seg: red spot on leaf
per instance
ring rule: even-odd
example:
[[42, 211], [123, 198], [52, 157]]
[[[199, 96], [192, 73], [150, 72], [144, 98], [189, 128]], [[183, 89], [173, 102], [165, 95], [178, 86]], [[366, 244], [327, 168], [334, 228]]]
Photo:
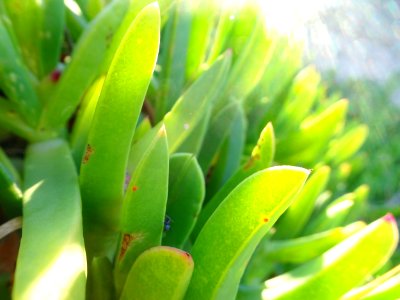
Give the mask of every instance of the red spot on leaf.
[[133, 193], [134, 192], [138, 190], [138, 187], [137, 186], [133, 186], [132, 189]]
[[263, 220], [265, 223], [269, 221], [269, 219], [268, 218], [264, 218]]

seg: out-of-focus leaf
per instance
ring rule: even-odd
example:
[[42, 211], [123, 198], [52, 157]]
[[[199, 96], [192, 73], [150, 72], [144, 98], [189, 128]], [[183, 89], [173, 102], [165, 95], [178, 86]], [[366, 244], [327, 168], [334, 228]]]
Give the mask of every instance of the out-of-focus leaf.
[[329, 249], [358, 231], [365, 227], [365, 225], [362, 221], [350, 224], [345, 227], [339, 227], [315, 234], [294, 239], [291, 239], [283, 241], [271, 241], [265, 249], [265, 255], [266, 261], [270, 260], [288, 263], [302, 263], [319, 256]]
[[355, 193], [348, 193], [341, 196], [330, 203], [327, 207], [308, 223], [304, 230], [304, 234], [308, 234], [320, 232], [339, 226], [345, 225], [344, 223], [351, 210], [354, 205], [355, 199]]
[[313, 211], [317, 198], [323, 191], [325, 189], [329, 179], [330, 173], [330, 168], [327, 166], [322, 166], [315, 171], [300, 192], [295, 198], [292, 204], [279, 220], [278, 222], [276, 235], [274, 235], [274, 239], [283, 239], [297, 237], [309, 220]]
[[348, 105], [348, 101], [345, 99], [339, 100], [320, 113], [316, 116], [308, 118], [302, 122], [299, 130], [287, 136], [282, 140], [278, 140], [276, 158], [280, 163], [291, 163], [300, 164], [306, 166], [312, 166], [319, 161], [320, 156], [326, 148], [328, 142], [331, 138], [343, 125]]
[[310, 261], [289, 272], [269, 280], [265, 282], [266, 287], [262, 294], [263, 299], [315, 299], [322, 298], [328, 300], [338, 299], [352, 288], [360, 284], [381, 267], [388, 260], [395, 249], [398, 241], [398, 231], [396, 223], [392, 215], [386, 215], [386, 216], [374, 222], [369, 225], [326, 252], [321, 256]]
[[399, 265], [382, 275], [369, 282], [365, 285], [354, 289], [344, 295], [340, 300], [346, 300], [369, 299], [397, 299], [400, 295], [400, 265]]
[[336, 140], [332, 141], [328, 151], [326, 154], [326, 158], [327, 162], [332, 164], [337, 165], [344, 161], [348, 159], [358, 151], [364, 143], [367, 137], [368, 133], [368, 127], [365, 125], [360, 125], [347, 132], [342, 136]]

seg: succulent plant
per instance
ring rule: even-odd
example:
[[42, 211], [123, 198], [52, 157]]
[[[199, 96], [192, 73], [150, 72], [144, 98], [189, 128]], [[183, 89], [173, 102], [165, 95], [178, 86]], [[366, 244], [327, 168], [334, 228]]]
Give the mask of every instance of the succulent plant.
[[[354, 190], [347, 190], [346, 181], [356, 166], [350, 161], [365, 141], [368, 129], [364, 124], [346, 124], [347, 100], [327, 95], [319, 74], [312, 66], [302, 67], [300, 45], [279, 36], [267, 27], [259, 1], [246, 1], [239, 5], [211, 0], [171, 1], [122, 0], [106, 1], [86, 0], [68, 1], [4, 0], [0, 4], [0, 129], [5, 146], [0, 152], [0, 205], [7, 222], [2, 227], [4, 232], [22, 216], [21, 241], [11, 290], [7, 290], [8, 274], [2, 281], [2, 295], [16, 299], [337, 299], [393, 299], [399, 296], [399, 267], [371, 280], [374, 274], [388, 270], [398, 241], [398, 231], [394, 217], [388, 213], [367, 225], [364, 221], [368, 211], [368, 187], [363, 185]], [[22, 143], [23, 159], [10, 153], [10, 142]]]

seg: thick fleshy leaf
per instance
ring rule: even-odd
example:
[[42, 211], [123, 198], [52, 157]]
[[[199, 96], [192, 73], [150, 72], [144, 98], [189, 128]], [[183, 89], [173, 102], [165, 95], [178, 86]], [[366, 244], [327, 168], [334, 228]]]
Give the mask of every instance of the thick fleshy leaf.
[[[131, 142], [144, 99], [155, 65], [159, 43], [160, 20], [158, 4], [150, 4], [143, 9], [129, 28], [120, 45], [113, 60], [106, 78], [95, 112], [89, 134], [86, 149], [81, 166], [80, 179], [83, 202], [83, 210], [88, 250], [96, 247], [101, 252], [107, 242], [107, 234], [112, 236], [118, 229], [125, 178], [125, 174]], [[98, 238], [104, 242], [97, 241]]]
[[22, 193], [19, 186], [18, 186], [13, 177], [10, 173], [7, 167], [0, 161], [0, 206], [4, 214], [9, 218], [20, 216], [22, 213]]
[[317, 99], [318, 88], [321, 79], [319, 74], [316, 70], [314, 66], [309, 66], [300, 71], [294, 79], [288, 95], [282, 110], [280, 111], [275, 123], [276, 128], [279, 128], [279, 136], [298, 128], [299, 125], [310, 112], [313, 105]]
[[215, 98], [221, 91], [221, 86], [223, 86], [225, 82], [227, 73], [229, 69], [231, 54], [228, 52], [220, 58], [191, 85], [175, 104], [171, 111], [164, 116], [164, 121], [167, 131], [169, 149], [170, 153], [174, 153], [179, 147], [190, 135], [194, 128], [200, 123], [204, 121], [203, 117], [212, 105]]
[[347, 300], [370, 299], [397, 299], [400, 295], [400, 265], [398, 265], [392, 269], [384, 274], [372, 280], [363, 286], [354, 289], [344, 295], [340, 300]]
[[349, 193], [344, 195], [343, 195], [331, 202], [327, 207], [308, 223], [304, 230], [304, 234], [310, 234], [320, 232], [340, 226], [345, 225], [344, 223], [351, 210], [354, 205], [355, 201], [355, 193]]
[[365, 125], [360, 125], [347, 132], [342, 136], [332, 142], [326, 155], [326, 160], [330, 163], [337, 165], [344, 161], [348, 159], [358, 151], [364, 143], [368, 135], [368, 127]]
[[156, 104], [156, 121], [161, 120], [164, 116], [173, 106], [180, 96], [185, 83], [185, 74], [187, 50], [190, 31], [190, 27], [191, 17], [189, 8], [190, 4], [188, 0], [178, 0], [169, 20], [167, 22], [161, 48], [159, 63], [161, 67], [160, 78], [160, 86]]
[[91, 300], [108, 300], [115, 299], [115, 293], [113, 273], [112, 265], [108, 258], [104, 257], [96, 257], [91, 261], [91, 265], [89, 269], [89, 275], [87, 283], [86, 299]]
[[346, 227], [339, 227], [315, 234], [294, 239], [291, 239], [283, 241], [271, 241], [264, 250], [265, 250], [265, 255], [266, 261], [270, 260], [287, 263], [302, 263], [319, 256], [337, 244], [360, 230], [366, 226], [364, 222], [358, 222], [347, 225]]
[[193, 270], [193, 261], [189, 253], [183, 251], [172, 247], [161, 246], [150, 249], [143, 253], [136, 261], [130, 270], [129, 275], [120, 299], [123, 300], [133, 300], [137, 299], [156, 300], [162, 299], [169, 300], [179, 300], [183, 298], [191, 277]]
[[200, 212], [205, 193], [205, 186], [203, 174], [196, 159], [192, 154], [186, 153], [178, 153], [171, 156], [170, 161], [170, 170], [168, 194], [167, 215], [170, 219], [171, 224], [169, 230], [167, 230], [163, 239], [163, 245], [173, 246], [181, 249], [187, 240], [194, 226]]
[[293, 196], [300, 190], [308, 175], [308, 171], [300, 168], [292, 167], [275, 167], [255, 173], [245, 180], [233, 190], [214, 212], [202, 229], [197, 238], [192, 249], [193, 258], [196, 264], [192, 279], [185, 299], [233, 299], [236, 295], [240, 280], [249, 259], [261, 239], [290, 204]]
[[[237, 50], [234, 44], [233, 49], [235, 54], [235, 50], [238, 51], [233, 67], [228, 80], [227, 89], [229, 94], [233, 99], [242, 100], [252, 91], [262, 78], [265, 69], [271, 57], [274, 46], [274, 43], [267, 29], [264, 18], [262, 17], [261, 8], [257, 2], [257, 1], [245, 1], [244, 3], [254, 7], [249, 8], [249, 15], [245, 18], [251, 20], [249, 23], [256, 21], [248, 36], [248, 40], [241, 40], [247, 37], [241, 32], [237, 35], [237, 39], [244, 43]], [[235, 25], [233, 36], [236, 35], [235, 29], [240, 31], [243, 29], [239, 27], [243, 25], [239, 19], [239, 24]], [[253, 13], [256, 15], [251, 18]]]
[[113, 35], [117, 30], [129, 6], [129, 1], [122, 0], [115, 1], [100, 13], [90, 24], [82, 35], [73, 52], [71, 61], [67, 66], [61, 77], [54, 94], [44, 109], [41, 119], [41, 126], [45, 128], [55, 128], [62, 127], [74, 112], [85, 92], [99, 74], [101, 64], [104, 59], [111, 44]]
[[119, 245], [114, 274], [116, 283], [117, 291], [120, 292], [131, 267], [138, 256], [144, 251], [152, 247], [161, 245], [168, 193], [168, 171], [169, 161], [167, 143], [167, 139], [165, 135], [165, 128], [162, 126], [158, 133], [150, 143], [148, 147], [136, 165], [130, 179], [123, 202], [121, 222], [121, 230], [122, 234]]
[[297, 237], [309, 220], [313, 211], [317, 198], [325, 189], [329, 179], [330, 173], [330, 168], [327, 166], [322, 166], [315, 171], [305, 185], [301, 192], [297, 195], [292, 204], [279, 220], [278, 222], [276, 235], [274, 235], [274, 239], [283, 239]]
[[255, 146], [249, 159], [224, 185], [212, 198], [203, 209], [196, 224], [192, 237], [196, 237], [205, 223], [219, 205], [234, 188], [247, 177], [257, 172], [270, 166], [274, 157], [275, 147], [275, 138], [273, 128], [271, 123], [268, 123], [267, 125], [261, 133], [256, 146]]
[[52, 71], [56, 66], [59, 60], [61, 49], [63, 35], [64, 21], [64, 1], [60, 0], [53, 1], [47, 0], [42, 1], [28, 0], [5, 0], [4, 2], [11, 20], [15, 34], [18, 40], [22, 54], [29, 68], [40, 78]]
[[82, 161], [83, 156], [87, 142], [87, 140], [93, 118], [97, 104], [104, 82], [105, 77], [101, 77], [91, 86], [85, 95], [84, 99], [80, 108], [77, 114], [76, 120], [75, 120], [71, 135], [71, 146], [72, 154], [74, 158], [76, 165], [79, 167]]
[[187, 50], [186, 73], [186, 78], [191, 80], [197, 77], [205, 60], [210, 40], [213, 33], [215, 20], [218, 13], [219, 12], [218, 1], [212, 0], [189, 0], [191, 17], [190, 31]]
[[348, 238], [319, 257], [312, 260], [289, 272], [269, 280], [265, 282], [266, 286], [262, 294], [263, 299], [317, 299], [322, 298], [328, 300], [338, 299], [352, 288], [360, 284], [381, 267], [390, 257], [397, 245], [398, 239], [398, 229], [394, 218], [390, 214], [372, 223], [363, 229]]
[[31, 81], [31, 75], [29, 71], [25, 66], [15, 46], [7, 28], [2, 19], [0, 19], [0, 88], [12, 104], [14, 109], [23, 117], [27, 124], [35, 128], [39, 118], [40, 104]]
[[240, 105], [237, 101], [224, 107], [221, 111], [211, 118], [208, 130], [203, 142], [203, 146], [198, 156], [199, 163], [204, 173], [206, 174], [210, 166], [221, 147], [228, 134], [230, 131], [237, 114], [239, 113]]
[[316, 116], [310, 117], [302, 122], [299, 130], [286, 136], [285, 138], [277, 142], [277, 151], [276, 156], [277, 161], [284, 163], [294, 163], [312, 167], [319, 159], [327, 147], [327, 144], [332, 137], [343, 125], [348, 105], [348, 101], [345, 99], [336, 102], [320, 113]]
[[229, 132], [217, 156], [218, 160], [212, 165], [213, 171], [209, 175], [207, 186], [206, 200], [213, 196], [233, 175], [238, 169], [242, 161], [242, 156], [244, 151], [246, 135], [247, 122], [245, 114], [241, 103], [239, 103], [238, 109]]
[[78, 180], [74, 163], [67, 144], [61, 140], [52, 140], [32, 145], [28, 148], [25, 167], [25, 189], [23, 201], [23, 217], [22, 238], [17, 263], [13, 293], [13, 299], [84, 299], [85, 295], [86, 275], [86, 259], [82, 228], [82, 218], [81, 201]]

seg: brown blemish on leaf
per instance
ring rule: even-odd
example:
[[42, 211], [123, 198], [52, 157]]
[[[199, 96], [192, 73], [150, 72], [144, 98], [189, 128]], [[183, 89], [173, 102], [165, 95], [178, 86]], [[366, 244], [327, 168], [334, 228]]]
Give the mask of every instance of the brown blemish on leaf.
[[133, 193], [134, 192], [138, 190], [138, 187], [137, 186], [133, 186], [132, 189]]
[[263, 219], [264, 223], [268, 222], [270, 220], [267, 218], [265, 218]]
[[260, 160], [261, 158], [260, 154], [255, 154], [257, 155], [252, 155], [246, 164], [243, 168], [245, 171], [251, 168], [256, 160]]
[[122, 259], [124, 256], [131, 243], [135, 240], [141, 239], [143, 235], [139, 234], [124, 234], [122, 241], [121, 249], [120, 251], [119, 260], [123, 260]]
[[87, 143], [86, 152], [85, 150], [85, 155], [84, 155], [82, 163], [85, 164], [87, 164], [91, 156], [94, 152], [94, 150], [89, 143], [88, 145]]

